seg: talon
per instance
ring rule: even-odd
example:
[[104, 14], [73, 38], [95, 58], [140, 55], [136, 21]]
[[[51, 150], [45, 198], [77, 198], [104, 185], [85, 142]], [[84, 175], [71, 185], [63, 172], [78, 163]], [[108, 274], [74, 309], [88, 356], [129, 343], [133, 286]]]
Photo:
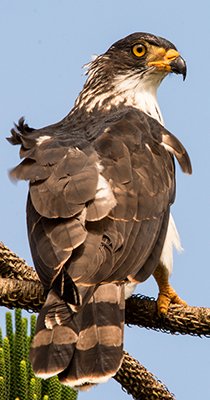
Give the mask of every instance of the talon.
[[169, 285], [166, 287], [161, 289], [158, 296], [157, 303], [158, 313], [159, 315], [162, 314], [166, 315], [168, 311], [170, 304], [179, 304], [185, 306], [187, 306], [187, 303], [177, 295], [176, 291]]
[[160, 263], [153, 274], [159, 288], [159, 294], [157, 300], [158, 315], [166, 315], [168, 311], [170, 304], [179, 304], [185, 306], [187, 306], [187, 304], [184, 300], [180, 298], [176, 292], [169, 283], [169, 274], [167, 268], [161, 264]]

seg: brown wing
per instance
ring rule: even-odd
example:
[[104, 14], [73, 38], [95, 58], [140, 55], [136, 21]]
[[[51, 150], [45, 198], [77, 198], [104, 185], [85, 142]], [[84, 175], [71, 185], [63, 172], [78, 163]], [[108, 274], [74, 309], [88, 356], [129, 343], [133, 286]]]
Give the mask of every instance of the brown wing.
[[[9, 140], [14, 144], [21, 144], [21, 155], [25, 158], [21, 164], [12, 171], [13, 178], [30, 180], [30, 186], [27, 210], [28, 232], [30, 244], [35, 266], [43, 284], [50, 292], [38, 320], [37, 331], [31, 353], [31, 358], [34, 370], [40, 376], [48, 376], [59, 373], [61, 380], [74, 386], [82, 385], [87, 382], [95, 383], [114, 374], [119, 367], [122, 356], [124, 295], [124, 281], [131, 280], [143, 281], [155, 270], [159, 260], [166, 234], [170, 204], [174, 201], [175, 191], [174, 162], [170, 152], [174, 153], [184, 170], [190, 172], [190, 163], [186, 152], [180, 142], [153, 119], [134, 109], [129, 109], [107, 119], [102, 114], [98, 116], [98, 129], [94, 128], [97, 133], [89, 142], [82, 127], [79, 136], [74, 136], [68, 124], [61, 123], [41, 130], [33, 130], [21, 121], [19, 128], [12, 131], [13, 137]], [[169, 153], [164, 146], [165, 141], [169, 148]], [[107, 339], [107, 326], [111, 334]]]

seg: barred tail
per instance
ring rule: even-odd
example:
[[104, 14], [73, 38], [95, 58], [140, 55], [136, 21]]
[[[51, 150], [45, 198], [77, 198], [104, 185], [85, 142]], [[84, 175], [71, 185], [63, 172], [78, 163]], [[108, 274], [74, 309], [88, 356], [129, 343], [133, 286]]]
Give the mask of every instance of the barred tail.
[[68, 305], [61, 300], [52, 290], [49, 294], [47, 300], [39, 315], [38, 319], [36, 332], [31, 349], [30, 357], [35, 375], [45, 378], [58, 374], [59, 380], [63, 383], [70, 386], [85, 390], [91, 385], [107, 381], [111, 377], [115, 374], [120, 367], [123, 355], [124, 296], [124, 286], [111, 283], [102, 285], [97, 288], [87, 304], [77, 313], [71, 311]]

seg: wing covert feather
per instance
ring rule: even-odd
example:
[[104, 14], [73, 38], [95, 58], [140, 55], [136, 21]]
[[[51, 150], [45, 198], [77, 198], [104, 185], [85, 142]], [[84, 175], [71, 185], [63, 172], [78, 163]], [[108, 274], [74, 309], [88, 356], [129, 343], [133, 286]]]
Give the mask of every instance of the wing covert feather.
[[[33, 130], [22, 122], [13, 132], [13, 144], [22, 143], [21, 155], [27, 157], [11, 173], [15, 179], [30, 179], [30, 193], [31, 201], [28, 207], [28, 228], [33, 257], [41, 278], [48, 288], [64, 265], [71, 277], [80, 284], [89, 285], [97, 285], [101, 282], [124, 281], [128, 275], [137, 275], [154, 250], [160, 234], [164, 235], [163, 222], [175, 195], [175, 173], [173, 156], [163, 145], [163, 139], [173, 147], [174, 153], [186, 165], [183, 169], [187, 170], [188, 156], [180, 142], [159, 124], [144, 113], [129, 107], [107, 119], [105, 114], [99, 118], [99, 126], [93, 125], [96, 133], [89, 142], [82, 131], [73, 138], [66, 121], [41, 130]], [[149, 271], [156, 267], [156, 259]]]

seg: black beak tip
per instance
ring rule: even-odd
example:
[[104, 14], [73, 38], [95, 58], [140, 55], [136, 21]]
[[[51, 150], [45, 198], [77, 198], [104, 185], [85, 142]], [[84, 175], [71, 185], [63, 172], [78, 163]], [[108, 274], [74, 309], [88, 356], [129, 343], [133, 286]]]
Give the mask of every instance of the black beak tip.
[[183, 78], [183, 82], [186, 78], [187, 72], [187, 68], [185, 60], [180, 56], [178, 57], [170, 63], [171, 68], [172, 72], [176, 73], [177, 74], [182, 74]]
[[184, 81], [185, 81], [187, 73], [187, 69], [185, 66], [185, 69], [182, 74], [183, 80]]

